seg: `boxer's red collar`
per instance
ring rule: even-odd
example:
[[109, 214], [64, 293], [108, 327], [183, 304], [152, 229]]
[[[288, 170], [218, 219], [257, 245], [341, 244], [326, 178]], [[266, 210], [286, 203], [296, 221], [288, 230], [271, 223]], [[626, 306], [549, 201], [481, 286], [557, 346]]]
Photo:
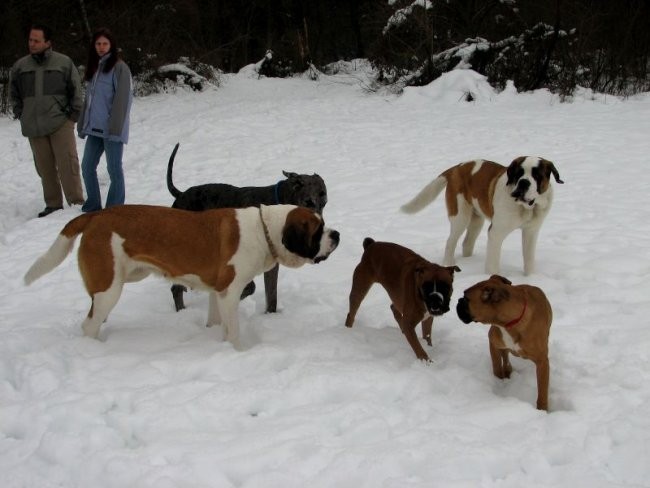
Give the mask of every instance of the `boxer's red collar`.
[[525, 299], [523, 309], [519, 317], [510, 321], [502, 326], [508, 329], [509, 329], [513, 327], [519, 323], [522, 319], [526, 311], [527, 307], [527, 302]]

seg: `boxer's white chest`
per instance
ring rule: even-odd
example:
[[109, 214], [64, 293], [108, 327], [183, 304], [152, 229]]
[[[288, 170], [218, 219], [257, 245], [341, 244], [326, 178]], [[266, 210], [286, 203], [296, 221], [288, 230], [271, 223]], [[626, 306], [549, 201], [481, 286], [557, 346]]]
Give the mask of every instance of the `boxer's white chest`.
[[497, 326], [501, 334], [501, 338], [503, 343], [506, 348], [516, 353], [520, 352], [519, 344], [512, 339], [511, 335], [507, 332], [505, 328], [501, 326]]

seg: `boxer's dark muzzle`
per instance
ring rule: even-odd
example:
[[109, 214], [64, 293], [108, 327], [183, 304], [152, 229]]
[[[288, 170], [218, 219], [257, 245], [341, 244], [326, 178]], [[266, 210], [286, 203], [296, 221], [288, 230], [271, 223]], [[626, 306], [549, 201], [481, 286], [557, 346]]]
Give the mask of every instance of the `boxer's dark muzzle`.
[[427, 282], [423, 283], [420, 289], [420, 293], [421, 297], [424, 302], [428, 312], [432, 315], [442, 315], [450, 310], [450, 304], [451, 288], [447, 283], [435, 281], [433, 282]]
[[458, 301], [456, 309], [458, 317], [466, 324], [473, 322], [474, 320], [469, 309], [469, 301], [465, 297], [461, 297]]

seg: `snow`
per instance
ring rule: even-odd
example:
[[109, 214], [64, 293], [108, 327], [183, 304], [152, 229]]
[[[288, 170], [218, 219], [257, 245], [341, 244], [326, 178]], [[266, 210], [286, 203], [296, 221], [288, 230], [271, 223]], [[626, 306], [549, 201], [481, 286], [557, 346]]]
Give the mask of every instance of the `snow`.
[[427, 103], [444, 103], [454, 105], [467, 100], [467, 96], [471, 94], [471, 99], [481, 101], [490, 101], [496, 98], [497, 94], [494, 89], [487, 82], [486, 77], [472, 70], [459, 69], [455, 69], [440, 77], [424, 87], [405, 87], [403, 97], [407, 102], [414, 98], [423, 97], [427, 99]]
[[[80, 325], [90, 306], [73, 257], [27, 288], [21, 279], [27, 269], [50, 245], [64, 224], [81, 212], [72, 207], [38, 220], [43, 201], [28, 144], [15, 121], [0, 118], [0, 164], [4, 175], [0, 207], [0, 487], [425, 487], [648, 486], [650, 437], [650, 222], [646, 208], [650, 94], [624, 100], [582, 90], [567, 104], [546, 91], [518, 94], [512, 86], [498, 94], [472, 71], [458, 70], [425, 87], [407, 89], [402, 97], [367, 92], [349, 73], [309, 80], [252, 78], [250, 70], [223, 77], [222, 86], [199, 93], [184, 91], [135, 99], [132, 114], [132, 138], [124, 159], [128, 203], [171, 205], [164, 175], [174, 143], [181, 142], [174, 166], [174, 181], [178, 189], [209, 182], [267, 186], [282, 178], [281, 170], [321, 174], [328, 185], [327, 225], [341, 231], [342, 243], [326, 262], [296, 270], [280, 269], [279, 314], [264, 314], [263, 280], [257, 279], [258, 291], [239, 305], [244, 351], [235, 351], [216, 329], [206, 329], [207, 297], [199, 292], [186, 293], [187, 310], [175, 313], [167, 281], [155, 278], [128, 285], [97, 340], [82, 337]], [[534, 363], [513, 357], [513, 378], [499, 381], [491, 373], [486, 326], [462, 324], [453, 310], [434, 322], [432, 364], [419, 363], [394, 322], [384, 290], [375, 286], [362, 305], [353, 329], [344, 328], [351, 277], [366, 236], [403, 244], [433, 261], [441, 261], [448, 229], [442, 198], [415, 216], [397, 210], [440, 172], [453, 164], [480, 157], [507, 164], [519, 155], [538, 155], [554, 161], [565, 184], [555, 186], [555, 202], [538, 240], [537, 273], [524, 277], [519, 232], [504, 241], [501, 273], [515, 282], [543, 287], [555, 311], [550, 340], [550, 413], [537, 411]], [[483, 272], [486, 238], [484, 229], [473, 257], [458, 259], [453, 305], [464, 289], [487, 277]], [[104, 197], [109, 179], [102, 161], [100, 180]], [[462, 101], [466, 91], [474, 92], [474, 102]]]
[[[427, 10], [433, 8], [432, 2], [429, 0], [415, 0], [407, 7], [398, 9], [388, 20], [382, 31], [384, 35], [392, 28], [401, 25], [406, 22], [416, 6], [422, 7]], [[389, 0], [389, 5], [393, 5], [394, 1], [393, 0]]]

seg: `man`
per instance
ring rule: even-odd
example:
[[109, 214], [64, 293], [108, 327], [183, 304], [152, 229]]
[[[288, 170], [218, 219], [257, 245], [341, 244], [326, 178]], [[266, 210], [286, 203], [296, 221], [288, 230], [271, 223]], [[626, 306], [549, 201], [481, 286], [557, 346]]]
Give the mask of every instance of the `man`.
[[74, 133], [74, 125], [78, 118], [82, 105], [82, 91], [79, 73], [72, 60], [68, 57], [51, 49], [51, 31], [47, 26], [36, 24], [31, 27], [28, 44], [30, 54], [18, 60], [12, 68], [10, 75], [10, 95], [14, 116], [20, 120], [23, 135], [29, 139], [37, 172], [41, 179], [46, 208], [37, 215], [43, 217], [63, 208], [63, 199], [62, 190], [69, 205], [80, 205], [84, 203], [79, 164]]

